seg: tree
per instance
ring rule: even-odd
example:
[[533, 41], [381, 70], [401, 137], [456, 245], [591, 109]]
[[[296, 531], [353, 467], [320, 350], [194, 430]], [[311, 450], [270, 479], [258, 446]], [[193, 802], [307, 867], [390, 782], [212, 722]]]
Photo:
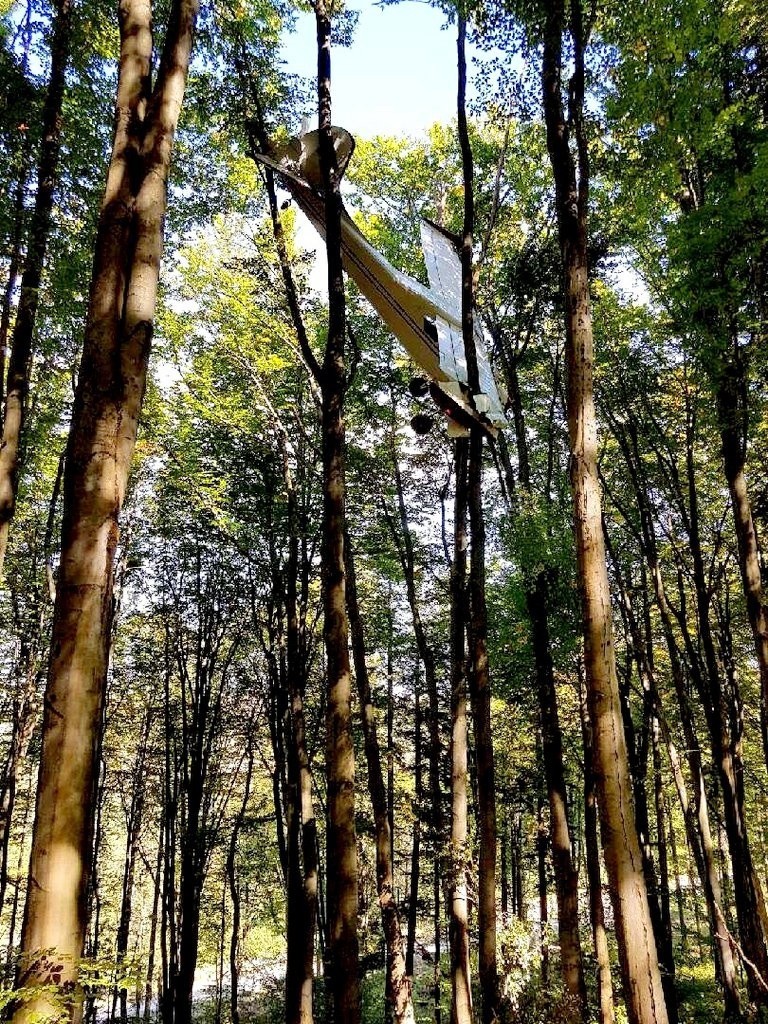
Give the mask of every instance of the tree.
[[[184, 94], [197, 9], [196, 0], [180, 0], [172, 7], [154, 88], [152, 82], [153, 39], [150, 4], [124, 0], [119, 13], [121, 44], [114, 141], [98, 229], [84, 345], [64, 475], [64, 521], [44, 724], [44, 736], [34, 830], [18, 986], [38, 989], [38, 995], [20, 1004], [13, 1015], [18, 1024], [56, 1007], [45, 987], [52, 982], [59, 993], [77, 993], [78, 964], [85, 935], [85, 893], [91, 854], [94, 778], [112, 619], [113, 570], [119, 534], [118, 517], [123, 501], [145, 385], [162, 244], [162, 228], [172, 144]], [[80, 1015], [77, 996], [70, 1010], [74, 1020]]]
[[[628, 1016], [632, 1024], [666, 1024], [668, 1019], [653, 933], [639, 845], [631, 810], [632, 798], [627, 751], [622, 728], [607, 571], [602, 533], [600, 488], [597, 476], [597, 442], [592, 379], [593, 344], [587, 257], [589, 166], [584, 121], [584, 53], [590, 27], [584, 20], [579, 0], [572, 5], [569, 19], [561, 0], [551, 0], [544, 9], [542, 83], [548, 148], [555, 182], [557, 219], [562, 258], [565, 313], [568, 424], [571, 449], [571, 472], [577, 560], [583, 612], [585, 669], [588, 706], [592, 730], [603, 846], [613, 903]], [[568, 108], [564, 113], [561, 79], [563, 72], [563, 35], [567, 26], [574, 49], [574, 72], [570, 82]]]
[[5, 390], [2, 441], [0, 445], [0, 575], [2, 575], [11, 519], [14, 513], [18, 483], [20, 452], [28, 395], [33, 339], [42, 277], [48, 245], [61, 144], [62, 116], [66, 72], [70, 54], [72, 31], [72, 5], [70, 0], [58, 0], [54, 14], [51, 43], [51, 70], [45, 102], [42, 113], [42, 139], [37, 170], [37, 190], [34, 209], [30, 225], [30, 242], [22, 276], [19, 302], [12, 334], [8, 367], [8, 384]]
[[351, 671], [348, 647], [348, 624], [345, 596], [344, 539], [345, 513], [345, 430], [344, 425], [346, 313], [341, 250], [341, 213], [340, 176], [336, 162], [331, 115], [331, 13], [323, 0], [313, 0], [317, 32], [317, 87], [319, 122], [319, 152], [325, 210], [326, 246], [328, 269], [328, 329], [322, 366], [314, 368], [322, 399], [323, 522], [321, 556], [327, 681], [326, 760], [328, 792], [327, 863], [334, 865], [328, 876], [328, 913], [333, 1019], [339, 1024], [355, 1024], [361, 1013], [358, 974], [357, 910], [358, 906], [357, 857], [355, 825], [355, 760], [351, 734]]

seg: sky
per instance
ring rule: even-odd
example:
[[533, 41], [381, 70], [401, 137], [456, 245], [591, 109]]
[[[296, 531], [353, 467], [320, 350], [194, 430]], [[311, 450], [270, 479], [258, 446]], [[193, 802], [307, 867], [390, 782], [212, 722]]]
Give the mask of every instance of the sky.
[[[456, 117], [456, 26], [446, 26], [445, 15], [422, 0], [406, 0], [385, 7], [365, 0], [354, 7], [359, 16], [350, 47], [333, 46], [332, 51], [332, 118], [334, 124], [346, 128], [354, 136], [367, 139], [377, 134], [420, 136], [435, 122], [449, 122]], [[287, 71], [309, 78], [316, 74], [316, 43], [314, 14], [298, 15], [294, 33], [287, 37], [281, 52]], [[315, 231], [302, 215], [298, 221], [298, 241], [303, 248], [315, 250], [315, 262], [310, 277], [310, 285], [319, 292], [327, 291], [324, 247]], [[316, 117], [309, 126], [316, 127]]]
[[[332, 48], [332, 88], [333, 122], [362, 137], [384, 134], [420, 135], [435, 121], [450, 121], [456, 113], [456, 56], [455, 27], [444, 28], [445, 16], [422, 0], [410, 0], [384, 7], [366, 1], [352, 7], [360, 12], [351, 48], [336, 46]], [[289, 72], [311, 77], [316, 73], [316, 49], [314, 15], [299, 15], [295, 32], [287, 39], [282, 54]]]

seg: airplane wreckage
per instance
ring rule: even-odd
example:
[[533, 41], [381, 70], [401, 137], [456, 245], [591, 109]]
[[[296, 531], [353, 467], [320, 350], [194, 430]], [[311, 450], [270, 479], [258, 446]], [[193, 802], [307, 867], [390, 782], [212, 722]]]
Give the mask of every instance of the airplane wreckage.
[[[416, 378], [410, 385], [415, 398], [428, 393], [448, 419], [449, 436], [464, 436], [472, 425], [478, 425], [492, 437], [506, 422], [503, 404], [488, 359], [482, 327], [475, 318], [475, 340], [481, 392], [470, 396], [462, 333], [461, 268], [459, 256], [453, 236], [429, 221], [421, 220], [421, 239], [430, 288], [395, 268], [366, 239], [343, 207], [341, 219], [343, 267], [429, 379]], [[254, 156], [258, 162], [272, 169], [320, 235], [325, 239], [325, 211], [319, 155], [319, 131], [311, 131]], [[342, 177], [354, 149], [354, 138], [342, 128], [332, 128], [338, 173]], [[432, 424], [430, 418], [421, 414], [412, 420], [416, 432], [426, 432]]]

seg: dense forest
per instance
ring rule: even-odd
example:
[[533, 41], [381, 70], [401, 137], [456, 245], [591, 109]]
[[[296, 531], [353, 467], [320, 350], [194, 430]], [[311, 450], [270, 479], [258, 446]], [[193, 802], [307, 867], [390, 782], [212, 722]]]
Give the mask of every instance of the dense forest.
[[[454, 43], [455, 118], [416, 135], [358, 137], [347, 167], [335, 147], [333, 52], [355, 45], [356, 12], [329, 0], [0, 0], [0, 738], [0, 1011], [12, 1023], [365, 1024], [671, 1024], [768, 1020], [768, 568], [761, 557], [768, 535], [768, 17], [762, 0], [475, 0], [435, 4]], [[345, 272], [346, 214], [396, 269], [426, 283], [419, 227], [426, 218], [454, 248], [462, 383], [438, 387]], [[291, 182], [263, 161], [312, 125], [317, 145], [312, 195], [326, 240], [313, 234]], [[295, 75], [281, 60], [281, 45], [298, 31], [316, 38], [316, 64]], [[504, 404], [503, 426], [485, 416], [482, 339]], [[423, 76], [436, 73], [423, 38]], [[397, 53], [381, 59], [397, 75]]]

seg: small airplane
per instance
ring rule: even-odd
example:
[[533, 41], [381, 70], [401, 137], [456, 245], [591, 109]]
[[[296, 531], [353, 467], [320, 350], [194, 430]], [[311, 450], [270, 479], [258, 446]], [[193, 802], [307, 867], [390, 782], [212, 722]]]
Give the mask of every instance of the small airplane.
[[[429, 288], [393, 267], [366, 239], [346, 211], [342, 210], [342, 259], [345, 270], [430, 380], [425, 388], [412, 381], [413, 394], [428, 392], [448, 418], [449, 436], [465, 436], [473, 425], [478, 425], [492, 437], [506, 422], [503, 403], [488, 360], [482, 327], [475, 317], [475, 341], [481, 391], [470, 396], [461, 324], [461, 266], [454, 236], [429, 220], [421, 221], [421, 240], [430, 284]], [[254, 153], [255, 160], [272, 169], [323, 238], [325, 234], [325, 213], [319, 157], [319, 133], [316, 129], [274, 147], [267, 153]], [[339, 176], [343, 175], [354, 149], [354, 139], [348, 131], [334, 127], [332, 131]], [[427, 417], [414, 417], [425, 424]]]

